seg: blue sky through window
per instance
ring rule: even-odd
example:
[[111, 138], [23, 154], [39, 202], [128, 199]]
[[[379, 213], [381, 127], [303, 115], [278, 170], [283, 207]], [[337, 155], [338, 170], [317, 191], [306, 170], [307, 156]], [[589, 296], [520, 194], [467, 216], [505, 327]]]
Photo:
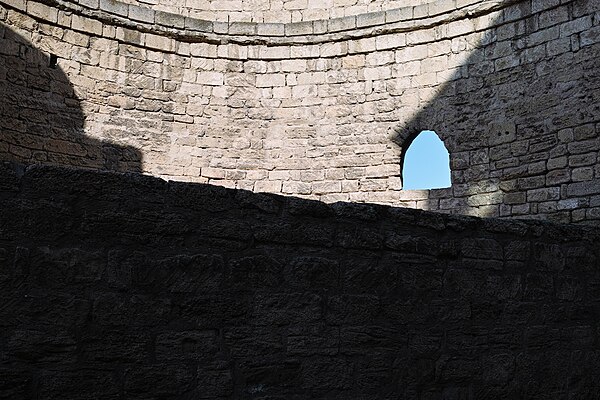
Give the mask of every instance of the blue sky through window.
[[408, 190], [441, 188], [450, 187], [451, 183], [449, 161], [449, 154], [443, 143], [434, 131], [423, 131], [413, 141], [406, 153], [403, 166], [403, 188]]

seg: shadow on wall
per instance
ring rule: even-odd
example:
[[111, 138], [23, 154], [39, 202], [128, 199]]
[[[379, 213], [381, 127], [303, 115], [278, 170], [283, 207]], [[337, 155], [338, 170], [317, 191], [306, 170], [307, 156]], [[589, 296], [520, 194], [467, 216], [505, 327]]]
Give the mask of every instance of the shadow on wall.
[[3, 24], [0, 24], [0, 136], [0, 160], [16, 162], [24, 164], [46, 164], [122, 172], [142, 172], [142, 155], [136, 148], [126, 147], [87, 137], [84, 133], [85, 118], [80, 103], [68, 78], [57, 64], [58, 60], [52, 55], [47, 55], [32, 46], [30, 42]]
[[531, 9], [531, 2], [522, 2], [503, 10], [499, 26], [482, 33], [480, 42], [475, 47], [464, 38], [456, 39], [451, 46], [471, 53], [449, 81], [439, 87], [434, 98], [408, 123], [398, 129], [394, 141], [404, 148], [422, 130], [434, 130], [450, 152], [452, 175], [452, 189], [428, 199], [451, 212], [483, 216], [554, 214], [549, 218], [570, 223], [570, 210], [563, 210], [557, 200], [569, 199], [569, 207], [586, 207], [585, 200], [571, 200], [585, 192], [571, 189], [571, 183], [577, 181], [598, 182], [598, 133], [593, 125], [600, 120], [600, 45], [593, 35], [585, 34], [593, 24], [594, 1], [579, 0], [541, 13]]

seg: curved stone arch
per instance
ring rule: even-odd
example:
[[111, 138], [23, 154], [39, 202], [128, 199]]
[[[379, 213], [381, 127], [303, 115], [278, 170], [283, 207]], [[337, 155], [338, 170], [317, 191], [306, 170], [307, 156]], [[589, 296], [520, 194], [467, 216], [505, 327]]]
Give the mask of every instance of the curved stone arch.
[[[433, 121], [429, 120], [422, 115], [420, 115], [405, 125], [394, 129], [394, 136], [392, 140], [399, 148], [400, 152], [400, 156], [399, 160], [400, 164], [400, 176], [404, 177], [404, 164], [407, 152], [416, 138], [425, 131], [433, 131], [441, 141], [448, 152], [451, 160], [454, 147], [453, 144], [455, 142], [453, 134], [447, 129], [443, 129], [440, 124], [437, 124]], [[450, 180], [454, 183], [454, 178]], [[453, 172], [451, 168], [451, 176]]]
[[[442, 189], [448, 188], [452, 186], [451, 170], [449, 160], [450, 152], [438, 134], [434, 130], [426, 129], [408, 138], [403, 149], [401, 159], [401, 174], [403, 185], [403, 190], [419, 190]], [[417, 183], [414, 178], [411, 178], [411, 186], [416, 185], [421, 187], [407, 187], [408, 177], [409, 173], [415, 175], [414, 164], [409, 172], [407, 169], [406, 164], [409, 153], [414, 148], [413, 144], [420, 136], [433, 133], [434, 139], [434, 148], [428, 149], [427, 160], [418, 160], [412, 159], [412, 163], [418, 162], [418, 168], [424, 168], [433, 172], [433, 176], [428, 177], [429, 182], [421, 182]], [[446, 172], [449, 180], [449, 186], [435, 186], [430, 182], [441, 180], [441, 173], [446, 177]], [[437, 161], [430, 156], [438, 157], [436, 156], [448, 157], [448, 164], [444, 166], [440, 165], [438, 170]], [[428, 160], [432, 162], [432, 165], [424, 165]], [[430, 168], [435, 164], [435, 169]], [[442, 151], [446, 153], [436, 154]], [[436, 182], [435, 185], [442, 184]]]
[[[481, 3], [477, 1], [458, 6], [452, 1], [444, 2], [435, 2], [436, 6], [432, 6], [428, 3], [383, 11], [330, 19], [285, 23], [225, 22], [205, 20], [151, 9], [146, 7], [115, 0], [95, 2], [80, 0], [46, 0], [42, 3], [31, 0], [26, 0], [21, 7], [18, 3], [0, 1], [0, 3], [24, 12], [47, 23], [63, 25], [56, 12], [61, 10], [117, 27], [122, 27], [135, 31], [191, 43], [201, 42], [215, 44], [261, 45], [274, 46], [318, 44], [383, 36], [387, 34], [412, 32], [424, 29], [434, 29], [440, 25], [463, 21], [470, 22], [472, 31], [489, 29], [489, 26], [473, 26], [471, 21], [475, 18], [500, 11], [524, 0], [497, 0]], [[101, 25], [98, 29], [91, 29], [96, 36], [104, 36]], [[458, 28], [454, 34], [459, 36], [465, 33], [462, 28]], [[78, 30], [79, 24], [73, 24], [73, 29]], [[126, 32], [121, 32], [122, 37], [126, 36]]]
[[237, 8], [231, 7], [231, 3], [220, 0], [205, 0], [201, 7], [195, 6], [193, 1], [188, 1], [183, 5], [173, 4], [173, 1], [165, 0], [156, 0], [151, 4], [142, 4], [137, 0], [122, 0], [126, 4], [139, 5], [157, 10], [203, 19], [228, 22], [290, 23], [368, 15], [360, 22], [367, 23], [376, 19], [378, 15], [384, 15], [386, 11], [402, 9], [405, 16], [407, 10], [417, 16], [421, 16], [443, 12], [451, 11], [455, 5], [452, 1], [423, 0], [409, 6], [401, 0], [371, 0], [363, 1], [346, 2], [337, 5], [327, 1], [313, 2], [310, 7], [302, 8], [295, 6], [291, 8], [286, 7], [286, 3], [295, 1], [291, 0], [276, 1], [262, 0], [259, 5], [255, 2], [240, 1]]

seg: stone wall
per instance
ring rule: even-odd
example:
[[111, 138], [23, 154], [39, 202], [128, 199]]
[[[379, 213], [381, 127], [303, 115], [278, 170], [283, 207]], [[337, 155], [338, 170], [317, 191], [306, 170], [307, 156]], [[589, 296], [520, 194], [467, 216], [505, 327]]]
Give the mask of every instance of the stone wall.
[[0, 171], [0, 399], [154, 399], [177, 398], [228, 399], [368, 399], [595, 398], [600, 389], [596, 372], [600, 367], [600, 273], [598, 229], [546, 223], [472, 218], [366, 204], [327, 204], [303, 199], [228, 189], [216, 186], [165, 181], [151, 177], [45, 167], [14, 168], [3, 165]]
[[[123, 171], [138, 171], [168, 179], [207, 183], [258, 192], [281, 193], [325, 201], [375, 202], [461, 214], [550, 218], [563, 222], [596, 222], [600, 217], [599, 128], [599, 9], [597, 0], [543, 1], [436, 2], [341, 18], [293, 23], [248, 23], [209, 21], [114, 1], [56, 1], [1, 0], [0, 89], [3, 94], [0, 153], [5, 160], [78, 166]], [[450, 150], [453, 186], [443, 191], [402, 191], [401, 153], [414, 134], [426, 129], [435, 130]], [[26, 93], [31, 100], [24, 111], [18, 93]], [[38, 65], [27, 57], [37, 53]], [[50, 126], [53, 134], [48, 141], [46, 127]], [[58, 68], [48, 68], [54, 58]], [[69, 110], [67, 122], [61, 110]], [[26, 71], [17, 78], [14, 71]]]
[[[444, 11], [452, 10], [456, 5], [454, 1], [447, 1], [413, 0], [408, 7], [406, 1], [394, 0], [171, 0], [126, 0], [127, 3], [162, 11], [213, 21], [234, 22], [285, 23], [339, 18], [402, 8], [416, 8], [416, 15], [427, 15], [428, 8]], [[460, 6], [477, 3], [476, 1], [464, 0], [456, 3]]]

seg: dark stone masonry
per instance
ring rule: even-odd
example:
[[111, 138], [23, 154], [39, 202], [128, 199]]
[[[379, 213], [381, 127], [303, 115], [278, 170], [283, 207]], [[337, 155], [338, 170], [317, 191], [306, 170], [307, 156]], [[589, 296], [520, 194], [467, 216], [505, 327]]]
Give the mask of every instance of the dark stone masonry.
[[0, 172], [0, 399], [541, 399], [598, 399], [600, 284], [598, 230], [589, 227], [514, 220], [481, 219], [375, 205], [320, 202], [190, 183], [167, 182], [153, 177], [40, 166], [24, 168], [4, 163]]

